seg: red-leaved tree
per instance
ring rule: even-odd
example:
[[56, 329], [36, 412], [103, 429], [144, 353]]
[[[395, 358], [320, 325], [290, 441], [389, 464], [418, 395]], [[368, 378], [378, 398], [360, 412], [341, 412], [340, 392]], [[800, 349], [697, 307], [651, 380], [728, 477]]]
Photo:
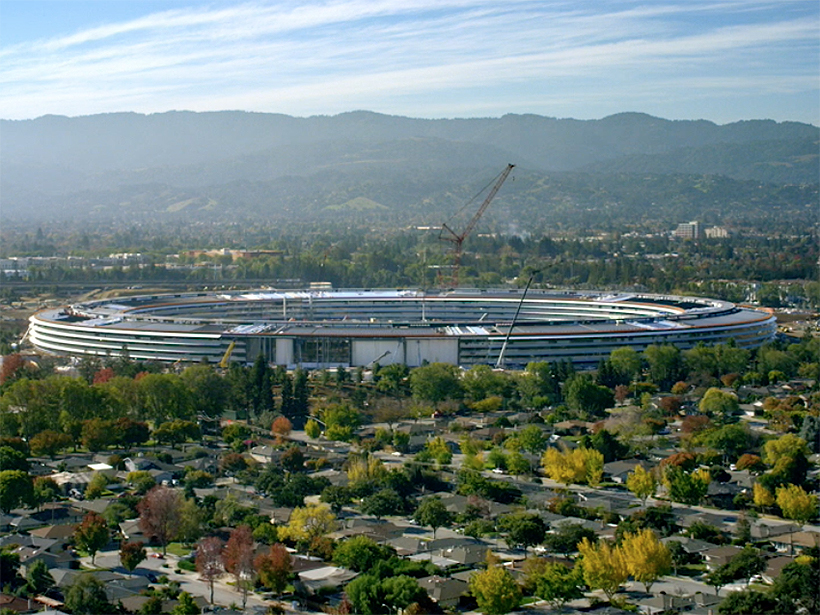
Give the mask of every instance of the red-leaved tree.
[[290, 555], [282, 544], [277, 543], [272, 545], [269, 552], [261, 554], [255, 560], [256, 568], [261, 582], [266, 587], [276, 594], [281, 594], [285, 588], [292, 572], [292, 560]]
[[242, 608], [245, 609], [248, 591], [252, 584], [255, 573], [254, 562], [254, 541], [251, 528], [246, 525], [241, 525], [232, 531], [224, 550], [224, 568], [234, 576], [237, 589], [242, 592], [243, 600]]
[[213, 604], [214, 582], [224, 574], [225, 570], [223, 559], [224, 542], [220, 539], [216, 537], [207, 537], [200, 540], [196, 550], [196, 568], [199, 573], [201, 578], [208, 583], [210, 591], [210, 603]]
[[165, 556], [168, 542], [172, 541], [178, 534], [181, 526], [181, 511], [183, 504], [183, 497], [179, 491], [161, 485], [152, 488], [136, 506], [140, 514], [139, 525], [145, 535], [156, 539], [161, 545]]

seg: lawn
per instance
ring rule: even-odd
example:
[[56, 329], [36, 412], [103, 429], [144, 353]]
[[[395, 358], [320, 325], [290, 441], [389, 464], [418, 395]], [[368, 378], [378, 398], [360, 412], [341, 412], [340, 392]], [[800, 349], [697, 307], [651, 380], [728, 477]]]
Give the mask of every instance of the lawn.
[[167, 552], [171, 554], [175, 555], [179, 557], [185, 557], [189, 555], [192, 551], [190, 548], [186, 547], [180, 542], [172, 542], [167, 545]]

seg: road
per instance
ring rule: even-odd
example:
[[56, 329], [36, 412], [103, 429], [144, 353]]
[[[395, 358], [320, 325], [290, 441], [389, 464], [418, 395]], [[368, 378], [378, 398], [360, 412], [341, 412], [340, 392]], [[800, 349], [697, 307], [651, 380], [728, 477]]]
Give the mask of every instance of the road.
[[[210, 595], [210, 589], [207, 583], [199, 579], [198, 573], [192, 572], [175, 572], [179, 558], [169, 553], [163, 560], [152, 556], [162, 551], [150, 548], [146, 548], [150, 556], [138, 566], [133, 574], [144, 576], [154, 574], [158, 577], [164, 574], [168, 579], [180, 582], [180, 588], [193, 596], [201, 596], [208, 600]], [[227, 583], [233, 579], [229, 574], [214, 583], [214, 604], [225, 607], [236, 604], [241, 606], [242, 595]], [[124, 574], [128, 574], [126, 570], [121, 566], [117, 550], [98, 552], [95, 559], [96, 568], [101, 568]], [[264, 613], [272, 601], [265, 600], [251, 592], [247, 599], [247, 608], [248, 612], [259, 609]], [[90, 557], [82, 557], [81, 562], [82, 568], [91, 569]]]

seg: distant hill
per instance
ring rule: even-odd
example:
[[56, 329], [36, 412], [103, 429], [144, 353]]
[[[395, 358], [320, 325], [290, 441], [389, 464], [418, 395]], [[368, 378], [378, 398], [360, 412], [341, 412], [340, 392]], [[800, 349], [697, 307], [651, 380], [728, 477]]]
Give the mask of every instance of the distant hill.
[[[524, 183], [534, 189], [555, 182], [556, 173], [581, 172], [587, 178], [636, 174], [718, 176], [781, 185], [817, 185], [819, 128], [794, 122], [746, 121], [721, 126], [705, 121], [671, 121], [636, 113], [624, 113], [597, 120], [558, 119], [531, 115], [507, 115], [502, 118], [426, 120], [359, 112], [305, 118], [233, 111], [207, 113], [173, 112], [150, 115], [119, 113], [72, 118], [49, 116], [23, 121], [0, 120], [0, 215], [4, 219], [71, 218], [75, 219], [149, 215], [194, 215], [217, 218], [227, 215], [299, 216], [324, 210], [364, 215], [372, 203], [382, 206], [378, 215], [431, 215], [451, 211], [510, 162], [518, 164], [519, 185], [508, 184], [500, 197], [511, 201], [551, 200], [556, 196], [522, 192]], [[580, 190], [568, 198], [582, 208], [589, 199]]]

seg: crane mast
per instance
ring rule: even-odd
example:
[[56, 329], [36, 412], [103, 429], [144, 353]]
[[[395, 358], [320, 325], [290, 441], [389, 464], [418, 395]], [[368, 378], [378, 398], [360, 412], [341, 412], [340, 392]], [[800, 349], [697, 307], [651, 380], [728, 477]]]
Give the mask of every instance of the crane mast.
[[505, 181], [514, 167], [514, 164], [508, 164], [494, 184], [479, 208], [468, 223], [465, 228], [460, 234], [455, 232], [446, 222], [442, 224], [439, 239], [451, 242], [454, 246], [453, 251], [452, 288], [458, 287], [459, 281], [459, 273], [462, 251], [462, 245], [464, 241], [470, 234]]

